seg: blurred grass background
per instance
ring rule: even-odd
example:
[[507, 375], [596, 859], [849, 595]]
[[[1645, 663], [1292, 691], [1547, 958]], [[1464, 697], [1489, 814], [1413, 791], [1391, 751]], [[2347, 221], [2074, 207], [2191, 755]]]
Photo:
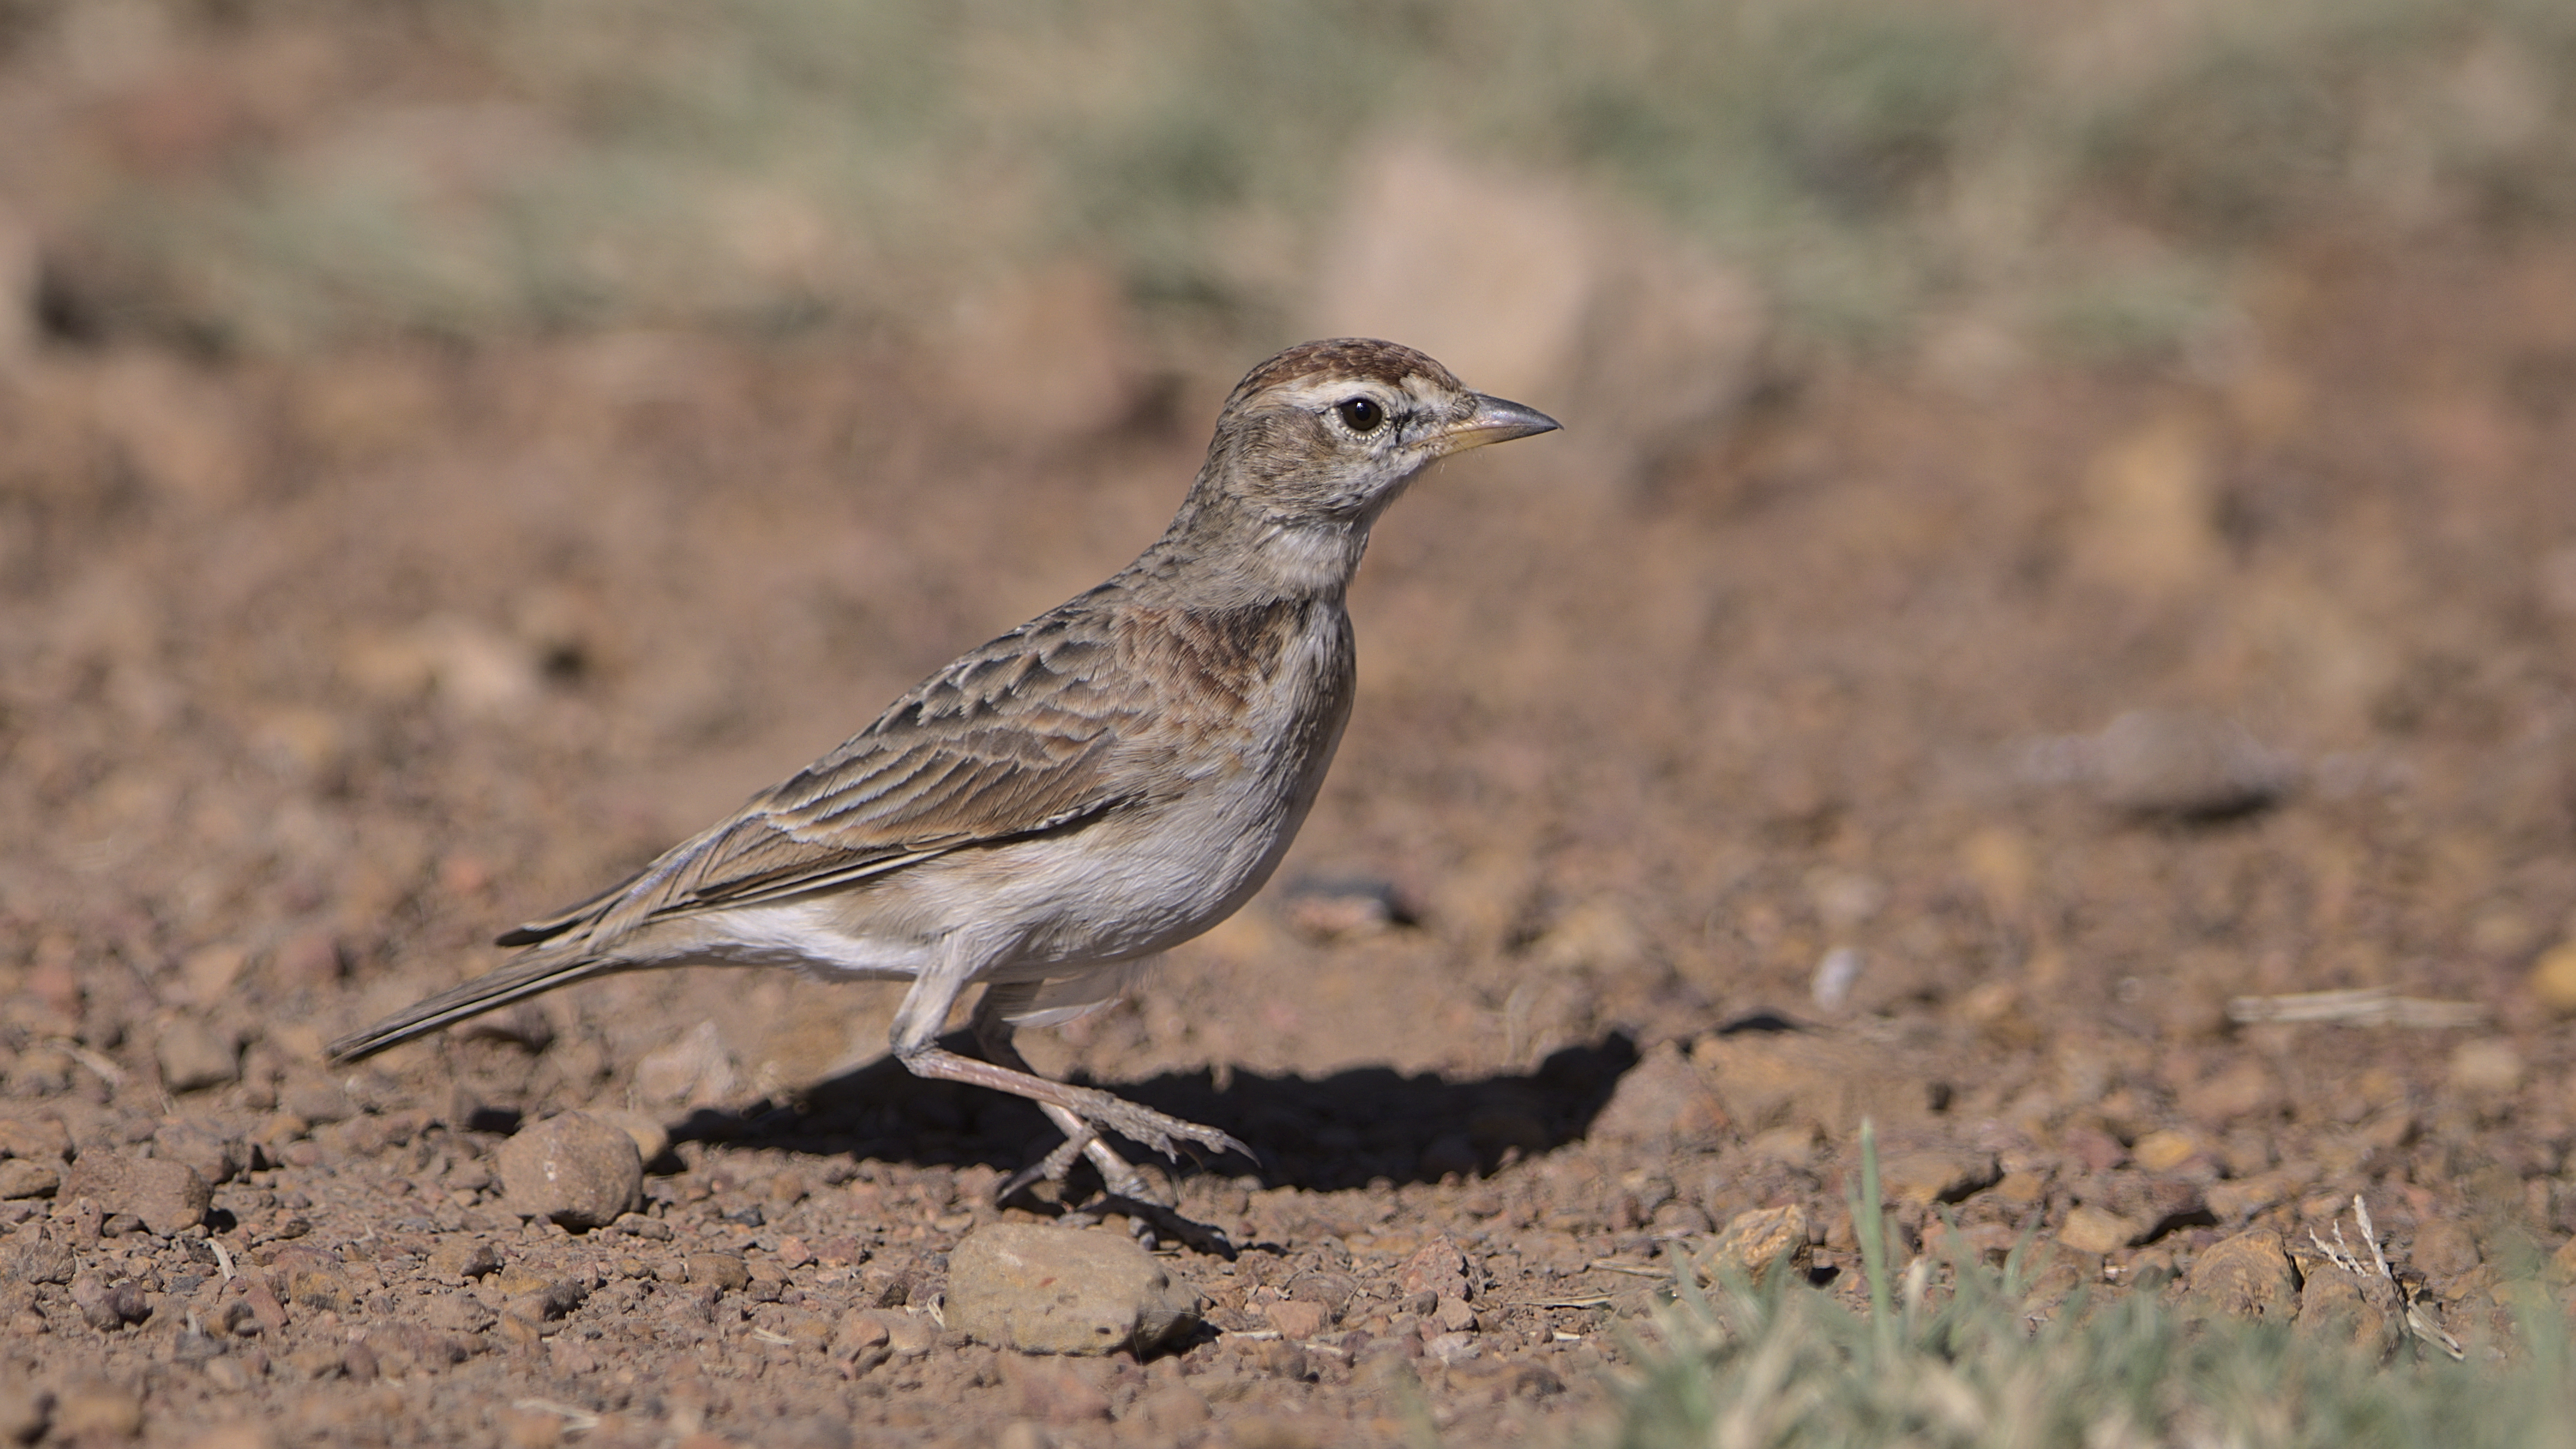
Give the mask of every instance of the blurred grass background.
[[1960, 322], [2019, 347], [2125, 357], [2223, 339], [2239, 266], [2249, 255], [2324, 236], [2494, 235], [2576, 215], [2576, 8], [2546, 0], [2297, 0], [2256, 8], [2193, 0], [2043, 5], [2017, 0], [1605, 0], [1587, 6], [1182, 0], [879, 4], [839, 0], [0, 0], [0, 84], [19, 144], [0, 177], [38, 239], [47, 326], [77, 334], [155, 333], [218, 349], [290, 350], [385, 333], [468, 336], [636, 326], [921, 328], [982, 282], [1075, 255], [1106, 266], [1166, 352], [1292, 331], [1354, 170], [1391, 137], [1429, 137], [1503, 170], [1571, 178], [1635, 203], [1752, 278], [1786, 342], [1835, 349], [1899, 346]]

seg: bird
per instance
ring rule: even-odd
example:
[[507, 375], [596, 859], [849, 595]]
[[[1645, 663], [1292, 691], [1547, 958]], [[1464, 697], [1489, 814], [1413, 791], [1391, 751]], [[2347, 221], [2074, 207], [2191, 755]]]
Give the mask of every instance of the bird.
[[[890, 1030], [891, 1054], [916, 1077], [985, 1087], [1035, 1102], [1064, 1140], [1001, 1187], [999, 1198], [1088, 1156], [1114, 1195], [1150, 1200], [1140, 1175], [1104, 1138], [1113, 1133], [1177, 1161], [1180, 1144], [1255, 1156], [1232, 1135], [1034, 1071], [1013, 1045], [1017, 1028], [1061, 1024], [1120, 997], [1146, 961], [1231, 916], [1271, 877], [1315, 802], [1353, 706], [1356, 652], [1346, 596], [1378, 518], [1432, 462], [1467, 449], [1559, 429], [1537, 409], [1473, 391], [1427, 354], [1383, 340], [1339, 337], [1294, 345], [1251, 368], [1223, 402], [1204, 463], [1163, 535], [1107, 581], [962, 655], [898, 698], [858, 734], [604, 892], [497, 937], [520, 954], [491, 971], [329, 1044], [331, 1059], [351, 1063], [509, 1003], [612, 973], [685, 965], [777, 965], [817, 978], [909, 981]], [[967, 987], [981, 985], [970, 1028], [980, 1059], [940, 1045], [944, 1024]]]

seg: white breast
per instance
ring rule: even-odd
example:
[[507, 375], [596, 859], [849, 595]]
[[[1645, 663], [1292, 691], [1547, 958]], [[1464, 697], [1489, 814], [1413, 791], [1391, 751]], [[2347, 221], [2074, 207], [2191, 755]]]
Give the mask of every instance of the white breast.
[[1310, 810], [1346, 723], [1350, 701], [1351, 649], [1346, 615], [1336, 608], [1317, 608], [1285, 665], [1251, 703], [1244, 748], [1168, 805], [1115, 815], [1072, 835], [1017, 843], [988, 853], [995, 872], [980, 870], [922, 882], [929, 890], [954, 887], [952, 908], [960, 917], [980, 914], [989, 927], [1011, 922], [1018, 941], [1002, 950], [990, 974], [1011, 977], [1043, 976], [1065, 964], [1127, 960], [1170, 948], [1228, 917], [1267, 882]]

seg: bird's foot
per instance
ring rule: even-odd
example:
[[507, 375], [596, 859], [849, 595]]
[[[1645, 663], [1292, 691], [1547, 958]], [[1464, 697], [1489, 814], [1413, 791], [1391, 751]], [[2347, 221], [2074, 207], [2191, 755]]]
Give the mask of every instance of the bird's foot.
[[1194, 1144], [1214, 1154], [1237, 1153], [1255, 1162], [1259, 1160], [1247, 1145], [1221, 1130], [1182, 1120], [1095, 1089], [1063, 1085], [1060, 1104], [1097, 1129], [1113, 1132], [1149, 1147], [1169, 1159], [1179, 1160], [1178, 1141]]

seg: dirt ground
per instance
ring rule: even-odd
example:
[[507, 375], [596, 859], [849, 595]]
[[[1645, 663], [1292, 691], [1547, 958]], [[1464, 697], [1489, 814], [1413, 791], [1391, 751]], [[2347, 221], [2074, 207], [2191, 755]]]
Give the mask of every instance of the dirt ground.
[[[1179, 1205], [1239, 1250], [1162, 1249], [1208, 1304], [1202, 1332], [1148, 1361], [1021, 1359], [938, 1329], [946, 1253], [974, 1224], [1054, 1212], [986, 1199], [1050, 1134], [1024, 1103], [912, 1081], [882, 1059], [895, 991], [701, 970], [601, 982], [337, 1074], [319, 1043], [497, 961], [493, 932], [590, 892], [833, 743], [949, 655], [1106, 576], [1156, 532], [1194, 469], [1224, 378], [1192, 378], [1114, 429], [1041, 438], [849, 345], [650, 336], [218, 365], [142, 348], [41, 348], [0, 381], [0, 1151], [0, 1268], [0, 1426], [65, 1441], [257, 1444], [1261, 1444], [1564, 1442], [1610, 1409], [1623, 1320], [1683, 1250], [1748, 1208], [1802, 1206], [1820, 1279], [1848, 1291], [1855, 1256], [1844, 1192], [1860, 1115], [1878, 1122], [1903, 1225], [1950, 1214], [1989, 1253], [2035, 1229], [2047, 1294], [2189, 1281], [2196, 1254], [2251, 1225], [2303, 1246], [2357, 1192], [2449, 1328], [2479, 1353], [2503, 1331], [2495, 1289], [2576, 1231], [2569, 1183], [2576, 851], [2576, 252], [2557, 241], [2497, 249], [2311, 250], [2273, 269], [2233, 350], [2184, 373], [2053, 370], [1940, 381], [1911, 368], [1785, 376], [1720, 436], [1627, 487], [1554, 483], [1585, 427], [1447, 465], [1389, 515], [1355, 592], [1363, 690], [1338, 766], [1278, 884], [1103, 1015], [1025, 1039], [1034, 1060], [1240, 1136], [1263, 1155], [1178, 1172]], [[670, 1130], [632, 1227], [574, 1235], [507, 1212], [492, 1159], [511, 1129], [571, 1107], [631, 1110]], [[43, 1189], [97, 1151], [179, 1160], [216, 1179], [208, 1226], [171, 1236]], [[2334, 1023], [2237, 1022], [2235, 999], [2365, 987]], [[1466, 1265], [1448, 1295], [1406, 1287], [1447, 1239]], [[871, 1351], [851, 1314], [923, 1326]]]

